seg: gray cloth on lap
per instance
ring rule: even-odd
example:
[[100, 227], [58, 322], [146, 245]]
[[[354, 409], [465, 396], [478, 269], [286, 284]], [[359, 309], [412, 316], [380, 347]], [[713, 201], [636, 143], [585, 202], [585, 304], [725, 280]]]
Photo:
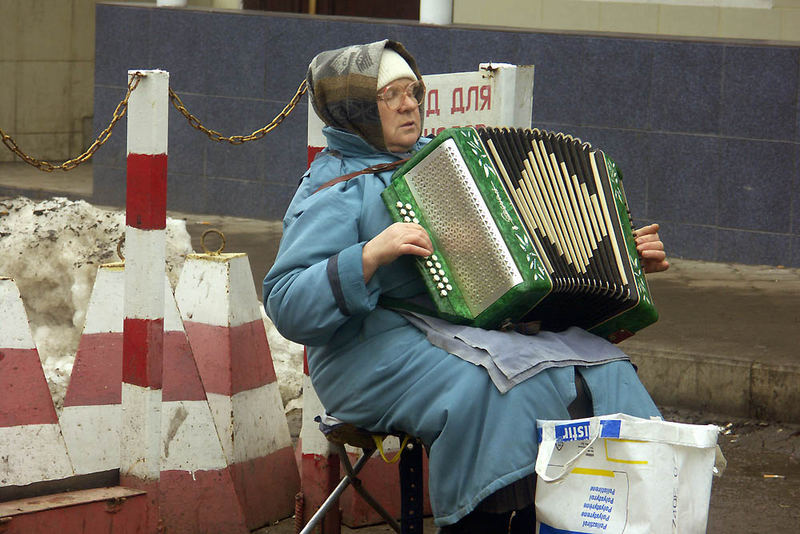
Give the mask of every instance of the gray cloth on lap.
[[604, 339], [577, 327], [572, 327], [558, 334], [543, 331], [534, 336], [527, 336], [514, 331], [489, 330], [454, 324], [438, 318], [410, 312], [403, 312], [404, 317], [426, 334], [427, 339], [434, 345], [471, 363], [485, 368], [494, 384], [501, 393], [505, 393], [515, 385], [548, 368], [578, 365], [594, 365], [617, 360], [626, 360], [630, 358], [618, 348]]

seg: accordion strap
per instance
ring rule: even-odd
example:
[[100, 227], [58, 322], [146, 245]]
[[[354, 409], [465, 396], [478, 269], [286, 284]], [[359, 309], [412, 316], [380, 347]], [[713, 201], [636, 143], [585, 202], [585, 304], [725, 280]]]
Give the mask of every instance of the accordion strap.
[[323, 184], [312, 193], [313, 194], [321, 190], [336, 184], [350, 179], [363, 174], [374, 174], [376, 173], [394, 169], [407, 162], [411, 158], [406, 158], [394, 162], [377, 164], [358, 171], [337, 177]]

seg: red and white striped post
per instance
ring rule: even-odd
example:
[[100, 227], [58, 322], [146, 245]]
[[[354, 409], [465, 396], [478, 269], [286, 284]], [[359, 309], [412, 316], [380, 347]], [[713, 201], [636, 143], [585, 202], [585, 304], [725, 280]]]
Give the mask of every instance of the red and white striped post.
[[161, 428], [162, 374], [164, 340], [166, 215], [169, 73], [160, 70], [128, 71], [129, 80], [136, 76], [142, 76], [138, 86], [131, 94], [128, 107], [127, 151], [126, 254], [123, 337], [122, 418], [120, 457], [120, 482], [124, 485], [146, 490], [148, 494], [148, 532], [154, 532], [158, 526]]

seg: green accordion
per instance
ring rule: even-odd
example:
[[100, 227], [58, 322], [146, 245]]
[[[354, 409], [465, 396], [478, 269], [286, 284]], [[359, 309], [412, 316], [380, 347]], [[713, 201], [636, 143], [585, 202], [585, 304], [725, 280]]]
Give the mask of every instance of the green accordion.
[[395, 222], [417, 222], [429, 232], [435, 249], [430, 257], [416, 259], [433, 303], [385, 299], [385, 305], [431, 314], [453, 322], [490, 329], [511, 327], [521, 323], [540, 322], [543, 329], [561, 330], [575, 325], [617, 343], [658, 319], [636, 249], [628, 207], [617, 166], [606, 154], [571, 136], [532, 129], [454, 128], [443, 131], [397, 171], [381, 196]]

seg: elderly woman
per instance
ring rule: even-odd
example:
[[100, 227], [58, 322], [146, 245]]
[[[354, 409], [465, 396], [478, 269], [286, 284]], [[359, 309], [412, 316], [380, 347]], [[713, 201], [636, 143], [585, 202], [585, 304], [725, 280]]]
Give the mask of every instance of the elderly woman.
[[[459, 327], [460, 336], [450, 340], [446, 350], [439, 345], [447, 326], [379, 306], [378, 297], [409, 298], [426, 292], [411, 258], [430, 255], [433, 249], [427, 232], [415, 223], [393, 223], [379, 195], [389, 183], [393, 170], [366, 169], [404, 159], [428, 142], [420, 138], [424, 87], [414, 58], [398, 43], [389, 40], [319, 53], [311, 62], [307, 77], [311, 103], [326, 125], [323, 131], [329, 144], [307, 170], [284, 218], [283, 235], [276, 261], [264, 280], [264, 306], [277, 328], [287, 338], [308, 346], [309, 374], [321, 401], [331, 415], [375, 432], [405, 432], [421, 439], [429, 452], [429, 491], [436, 524], [445, 532], [506, 533], [513, 513], [512, 532], [533, 532], [534, 468], [537, 454], [536, 421], [621, 412], [646, 418], [660, 414], [624, 354], [607, 341], [577, 328], [531, 336]], [[467, 353], [489, 362], [500, 354], [498, 346], [516, 351], [542, 370], [507, 388], [497, 388], [484, 367], [463, 359]], [[638, 232], [637, 244], [648, 272], [668, 267], [655, 224]], [[462, 340], [487, 338], [484, 351]]]

